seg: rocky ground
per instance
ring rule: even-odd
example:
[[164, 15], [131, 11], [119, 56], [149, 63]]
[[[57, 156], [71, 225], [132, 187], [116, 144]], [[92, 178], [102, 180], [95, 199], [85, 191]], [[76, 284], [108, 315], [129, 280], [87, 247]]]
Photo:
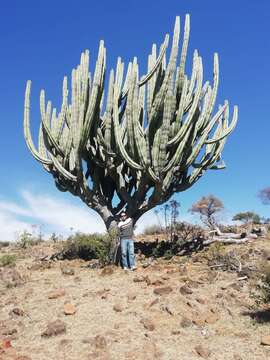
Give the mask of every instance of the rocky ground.
[[[89, 263], [81, 260], [46, 262], [38, 260], [45, 254], [54, 250], [52, 245], [44, 244], [23, 250], [6, 248], [0, 249], [0, 255], [11, 252], [17, 255], [16, 267], [0, 267], [0, 359], [27, 360], [78, 360], [90, 359], [115, 360], [150, 360], [154, 359], [175, 360], [211, 359], [216, 360], [263, 360], [270, 359], [270, 313], [266, 304], [258, 303], [260, 293], [256, 288], [258, 281], [258, 269], [262, 262], [267, 263], [270, 258], [270, 239], [261, 239], [242, 245], [231, 245], [221, 248], [215, 245], [190, 257], [175, 257], [169, 260], [161, 259], [150, 261], [142, 257], [138, 260], [138, 268], [136, 272], [125, 272], [115, 267], [106, 267], [102, 269], [90, 269]], [[229, 255], [237, 260], [228, 264], [229, 256], [222, 258], [222, 254]]]

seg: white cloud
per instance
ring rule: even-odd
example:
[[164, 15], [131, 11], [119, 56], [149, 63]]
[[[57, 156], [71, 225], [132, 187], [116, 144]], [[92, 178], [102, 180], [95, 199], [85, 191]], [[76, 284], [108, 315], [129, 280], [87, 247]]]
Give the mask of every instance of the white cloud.
[[29, 223], [22, 221], [16, 219], [16, 216], [6, 213], [2, 210], [0, 210], [0, 241], [12, 241], [16, 240], [19, 234], [25, 230], [30, 231], [31, 227]]
[[69, 234], [72, 227], [73, 231], [92, 232], [105, 232], [105, 226], [99, 215], [92, 210], [79, 205], [75, 205], [65, 200], [59, 200], [51, 196], [44, 194], [34, 194], [28, 191], [23, 191], [22, 193], [23, 205], [18, 205], [17, 203], [5, 201], [0, 201], [0, 240], [5, 240], [12, 241], [24, 230], [30, 231], [33, 230], [31, 224], [42, 224], [42, 231], [48, 234], [54, 232], [65, 235]]

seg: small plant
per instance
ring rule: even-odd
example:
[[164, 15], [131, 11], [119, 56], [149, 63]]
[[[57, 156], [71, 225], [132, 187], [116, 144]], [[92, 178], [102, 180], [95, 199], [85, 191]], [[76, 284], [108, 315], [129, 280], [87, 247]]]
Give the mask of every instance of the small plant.
[[266, 263], [263, 263], [260, 268], [261, 284], [260, 283], [261, 294], [261, 298], [262, 302], [267, 303], [269, 303], [270, 301], [270, 265]]
[[0, 257], [0, 266], [6, 266], [15, 264], [16, 260], [16, 256], [12, 254], [5, 254]]
[[50, 237], [50, 241], [52, 241], [54, 243], [58, 242], [59, 239], [55, 232], [53, 232]]
[[40, 235], [39, 233], [37, 237], [36, 237], [31, 233], [30, 233], [25, 230], [19, 235], [17, 242], [17, 244], [19, 247], [24, 249], [30, 246], [37, 245], [44, 241]]

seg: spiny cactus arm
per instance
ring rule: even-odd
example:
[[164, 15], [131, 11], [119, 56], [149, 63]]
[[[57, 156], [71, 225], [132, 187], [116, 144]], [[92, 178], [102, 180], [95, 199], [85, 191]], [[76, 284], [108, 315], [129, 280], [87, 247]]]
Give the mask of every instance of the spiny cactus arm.
[[52, 160], [49, 159], [43, 156], [37, 151], [33, 142], [32, 139], [30, 128], [30, 101], [31, 85], [31, 81], [27, 81], [26, 89], [25, 93], [24, 112], [24, 135], [26, 142], [27, 145], [34, 158], [40, 162], [44, 165], [52, 165]]
[[67, 77], [65, 76], [63, 80], [62, 93], [62, 103], [61, 108], [56, 127], [56, 139], [57, 143], [59, 143], [61, 138], [62, 133], [65, 122], [68, 122], [67, 109], [68, 111], [68, 94]]
[[[44, 142], [43, 132], [42, 128], [42, 124], [40, 124], [39, 132], [38, 143], [38, 150], [40, 154], [43, 158], [47, 158], [48, 160], [47, 151]], [[45, 165], [47, 164], [42, 164], [44, 169], [48, 172], [52, 171], [51, 170], [51, 166]]]
[[109, 79], [108, 92], [107, 101], [105, 113], [105, 136], [104, 134], [107, 151], [108, 150], [109, 152], [111, 150], [112, 142], [112, 121], [113, 101], [113, 97], [114, 77], [114, 72], [115, 71], [111, 70]]
[[215, 138], [209, 139], [204, 143], [208, 144], [211, 144], [219, 141], [223, 139], [229, 135], [234, 129], [236, 127], [238, 116], [238, 107], [236, 106], [234, 106], [234, 111], [232, 120], [230, 126], [228, 126], [220, 136]]
[[194, 162], [197, 157], [209, 134], [216, 123], [220, 118], [223, 114], [223, 113], [227, 106], [227, 104], [225, 104], [217, 113], [212, 119], [209, 123], [197, 144], [193, 149], [191, 154], [190, 155], [187, 160], [186, 165], [188, 167]]
[[128, 154], [123, 144], [123, 142], [121, 136], [121, 129], [119, 123], [119, 116], [118, 101], [120, 92], [117, 83], [115, 83], [114, 92], [114, 102], [113, 113], [114, 121], [113, 119], [114, 124], [114, 128], [115, 140], [120, 153], [123, 160], [127, 162], [129, 166], [137, 170], [143, 170], [142, 166], [135, 162]]
[[146, 75], [140, 80], [139, 85], [140, 87], [147, 83], [155, 73], [162, 61], [165, 53], [168, 46], [169, 40], [169, 36], [170, 35], [166, 34], [164, 42], [162, 45], [160, 53], [155, 63], [155, 64], [148, 73], [147, 75]]
[[136, 70], [136, 64], [133, 63], [131, 74], [131, 80], [129, 89], [127, 97], [126, 114], [127, 129], [128, 147], [131, 155], [134, 159], [135, 153], [134, 129], [133, 122], [136, 119], [133, 119], [134, 114], [133, 111], [134, 99], [136, 82], [137, 77]]
[[44, 139], [45, 143], [49, 146], [51, 152], [56, 151], [56, 153], [62, 156], [64, 156], [63, 150], [62, 150], [54, 137], [50, 128], [51, 118], [52, 117], [51, 112], [51, 103], [52, 102], [48, 101], [46, 111], [45, 108], [45, 91], [41, 89], [40, 98], [40, 111], [41, 115], [42, 127], [44, 134]]
[[181, 91], [182, 90], [185, 74], [185, 68], [187, 53], [188, 45], [189, 41], [190, 29], [190, 18], [189, 14], [186, 14], [185, 18], [184, 33], [183, 42], [180, 60], [179, 71], [179, 79], [178, 84], [179, 82], [178, 88], [179, 90], [177, 91]]
[[104, 42], [100, 40], [100, 43], [98, 55], [98, 59], [96, 63], [96, 66], [93, 81], [89, 102], [83, 126], [79, 147], [82, 149], [85, 145], [89, 137], [89, 136], [97, 108], [98, 108], [99, 102], [98, 100], [101, 98], [103, 91], [104, 83], [105, 63], [106, 51], [104, 47]]
[[77, 181], [77, 177], [76, 176], [72, 174], [64, 168], [54, 155], [50, 153], [49, 155], [52, 160], [53, 163], [55, 167], [59, 172], [64, 177], [68, 180], [74, 181], [75, 182]]
[[[196, 65], [194, 65], [195, 70], [194, 71], [196, 79], [196, 87], [193, 100], [192, 105], [188, 113], [187, 119], [186, 120], [184, 124], [183, 123], [180, 129], [173, 139], [169, 139], [168, 146], [171, 146], [181, 142], [190, 126], [192, 126], [193, 121], [193, 117], [198, 106], [202, 89], [203, 74], [202, 69], [202, 63], [200, 58], [196, 56]], [[185, 82], [184, 80], [183, 92], [182, 96], [183, 96], [183, 104], [186, 100], [186, 95]], [[181, 104], [182, 107], [184, 105], [182, 104]], [[182, 100], [182, 98], [181, 99], [180, 103]]]
[[172, 116], [172, 108], [173, 86], [173, 78], [171, 78], [170, 85], [165, 98], [164, 102], [163, 123], [161, 127], [161, 139], [159, 147], [158, 162], [158, 173], [161, 174], [164, 167], [166, 161], [167, 149], [167, 145], [168, 141], [170, 124]]

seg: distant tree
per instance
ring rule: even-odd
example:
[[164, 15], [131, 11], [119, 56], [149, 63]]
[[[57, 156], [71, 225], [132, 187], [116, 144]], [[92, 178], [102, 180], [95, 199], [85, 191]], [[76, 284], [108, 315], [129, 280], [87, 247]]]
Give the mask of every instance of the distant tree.
[[270, 204], [270, 187], [265, 187], [267, 188], [262, 189], [259, 193], [258, 195], [261, 200], [263, 204], [268, 205]]
[[178, 216], [179, 216], [179, 212], [180, 204], [179, 202], [175, 200], [171, 200], [170, 202], [171, 212], [171, 219], [170, 226], [171, 224], [170, 235], [172, 241], [173, 234], [175, 231], [176, 224]]
[[216, 213], [217, 213], [225, 208], [221, 200], [210, 194], [210, 195], [202, 197], [199, 201], [192, 205], [192, 207], [189, 211], [192, 213], [196, 213], [200, 215], [201, 220], [205, 225], [211, 229], [214, 229], [217, 224], [215, 217]]
[[248, 211], [246, 212], [240, 212], [234, 215], [235, 216], [231, 219], [234, 221], [240, 221], [246, 224], [250, 222], [256, 224], [260, 224], [261, 222], [261, 217], [257, 214], [254, 212]]

